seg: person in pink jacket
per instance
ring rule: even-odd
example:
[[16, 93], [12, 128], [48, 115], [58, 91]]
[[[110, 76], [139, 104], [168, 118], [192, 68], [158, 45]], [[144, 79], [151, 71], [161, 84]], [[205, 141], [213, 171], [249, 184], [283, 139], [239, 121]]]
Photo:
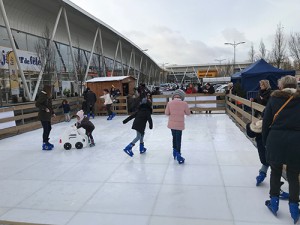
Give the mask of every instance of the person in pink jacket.
[[165, 114], [169, 116], [168, 124], [168, 128], [170, 128], [172, 133], [173, 141], [173, 153], [174, 161], [176, 158], [179, 164], [180, 164], [184, 163], [185, 159], [181, 156], [181, 146], [182, 132], [185, 128], [184, 117], [186, 115], [190, 115], [191, 113], [187, 103], [183, 101], [185, 96], [184, 92], [182, 90], [178, 89], [173, 93], [172, 97], [172, 101], [168, 102], [165, 112]]

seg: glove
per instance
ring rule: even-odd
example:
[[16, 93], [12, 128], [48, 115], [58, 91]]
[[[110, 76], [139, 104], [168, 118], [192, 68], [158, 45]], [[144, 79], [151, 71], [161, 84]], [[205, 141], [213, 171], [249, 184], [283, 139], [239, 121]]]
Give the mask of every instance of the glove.
[[121, 121], [124, 123], [122, 124], [126, 124], [125, 120]]
[[149, 126], [149, 129], [153, 129], [153, 126]]

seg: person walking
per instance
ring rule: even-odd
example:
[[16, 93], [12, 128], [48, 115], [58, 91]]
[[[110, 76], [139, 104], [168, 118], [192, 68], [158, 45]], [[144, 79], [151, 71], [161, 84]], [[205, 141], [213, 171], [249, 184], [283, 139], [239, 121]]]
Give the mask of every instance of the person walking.
[[135, 118], [132, 127], [132, 129], [136, 130], [136, 137], [125, 147], [124, 152], [130, 156], [132, 157], [134, 154], [132, 151], [133, 146], [137, 143], [136, 142], [140, 141], [140, 154], [141, 154], [145, 153], [147, 149], [144, 146], [144, 140], [145, 130], [147, 122], [149, 123], [149, 128], [151, 129], [153, 128], [153, 124], [151, 116], [152, 110], [151, 106], [147, 99], [148, 98], [143, 98], [141, 103], [137, 111], [131, 115], [123, 121], [123, 124], [125, 124], [134, 118]]
[[166, 107], [165, 114], [169, 116], [168, 124], [168, 128], [172, 130], [171, 131], [173, 139], [172, 144], [173, 142], [173, 153], [174, 161], [176, 158], [179, 164], [180, 164], [184, 163], [185, 159], [181, 156], [181, 148], [182, 132], [185, 128], [184, 117], [186, 115], [190, 115], [191, 113], [187, 103], [184, 101], [185, 93], [181, 90], [179, 89], [175, 91], [174, 92], [172, 96], [172, 101], [168, 102], [167, 106]]
[[58, 108], [62, 108], [63, 110], [63, 111], [65, 118], [65, 122], [69, 122], [71, 120], [70, 115], [70, 106], [67, 100], [66, 99], [62, 101], [62, 105]]
[[291, 216], [296, 224], [299, 219], [299, 183], [300, 161], [300, 150], [299, 146], [300, 134], [300, 118], [298, 113], [300, 110], [300, 92], [297, 88], [297, 81], [295, 77], [291, 76], [285, 76], [280, 79], [278, 85], [280, 90], [277, 90], [272, 93], [264, 112], [262, 130], [263, 142], [266, 147], [266, 159], [271, 168], [270, 183], [270, 199], [265, 202], [266, 205], [275, 216], [279, 208], [279, 199], [281, 182], [280, 181], [282, 174], [283, 164], [287, 165], [286, 166], [287, 179], [289, 186], [289, 208]]
[[39, 109], [38, 116], [38, 120], [40, 120], [43, 128], [43, 136], [42, 134], [43, 139], [42, 150], [52, 150], [55, 146], [49, 142], [49, 137], [51, 129], [52, 129], [51, 124], [51, 118], [56, 116], [55, 115], [55, 114], [52, 107], [52, 98], [51, 100], [52, 95], [51, 86], [45, 85], [39, 95], [37, 100], [35, 104], [38, 109]]
[[112, 112], [111, 107], [113, 103], [111, 98], [110, 93], [108, 89], [104, 89], [103, 94], [104, 95], [99, 97], [104, 99], [104, 104], [106, 108], [108, 116], [107, 120], [112, 120], [113, 118], [116, 114], [117, 113]]

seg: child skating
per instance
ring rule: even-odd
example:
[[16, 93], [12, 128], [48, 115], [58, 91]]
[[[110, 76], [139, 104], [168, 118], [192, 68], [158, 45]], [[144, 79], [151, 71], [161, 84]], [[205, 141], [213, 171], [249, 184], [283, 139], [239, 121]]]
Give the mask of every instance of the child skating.
[[111, 107], [113, 103], [113, 101], [112, 100], [108, 89], [104, 89], [103, 94], [104, 95], [99, 97], [104, 99], [104, 104], [106, 108], [108, 115], [108, 116], [107, 120], [112, 120], [113, 118], [114, 116], [115, 118], [116, 113], [112, 112]]
[[147, 122], [149, 123], [149, 128], [151, 129], [153, 128], [153, 124], [151, 116], [152, 110], [151, 105], [148, 103], [146, 98], [144, 98], [138, 108], [138, 110], [123, 121], [123, 124], [125, 124], [132, 119], [135, 118], [132, 127], [132, 129], [136, 130], [136, 137], [125, 147], [124, 152], [130, 156], [132, 157], [134, 154], [132, 151], [133, 146], [137, 143], [136, 142], [140, 141], [140, 154], [141, 154], [145, 153], [147, 149], [144, 146], [144, 138], [145, 130]]
[[94, 124], [87, 118], [89, 117], [85, 117], [84, 114], [83, 110], [81, 110], [77, 112], [76, 117], [77, 117], [77, 121], [76, 125], [77, 129], [81, 128], [81, 127], [86, 130], [86, 135], [88, 136], [90, 144], [90, 148], [91, 147], [95, 146], [94, 140], [92, 134], [92, 133], [95, 128]]
[[168, 124], [168, 128], [170, 128], [172, 133], [173, 141], [173, 153], [174, 161], [176, 158], [179, 164], [183, 164], [185, 160], [181, 155], [181, 146], [182, 132], [185, 128], [184, 117], [186, 115], [190, 115], [191, 113], [187, 103], [184, 100], [185, 95], [183, 91], [179, 89], [173, 93], [172, 97], [172, 101], [168, 102], [165, 112], [165, 114], [169, 116]]

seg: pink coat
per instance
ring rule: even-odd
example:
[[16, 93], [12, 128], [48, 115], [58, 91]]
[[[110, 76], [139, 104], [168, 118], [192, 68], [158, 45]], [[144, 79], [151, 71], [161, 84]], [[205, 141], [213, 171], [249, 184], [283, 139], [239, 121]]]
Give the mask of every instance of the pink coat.
[[185, 129], [185, 125], [184, 120], [185, 120], [184, 116], [186, 115], [190, 115], [190, 110], [187, 103], [178, 98], [173, 98], [175, 99], [169, 102], [168, 103], [165, 112], [166, 115], [169, 115], [168, 128], [176, 130], [183, 130]]

